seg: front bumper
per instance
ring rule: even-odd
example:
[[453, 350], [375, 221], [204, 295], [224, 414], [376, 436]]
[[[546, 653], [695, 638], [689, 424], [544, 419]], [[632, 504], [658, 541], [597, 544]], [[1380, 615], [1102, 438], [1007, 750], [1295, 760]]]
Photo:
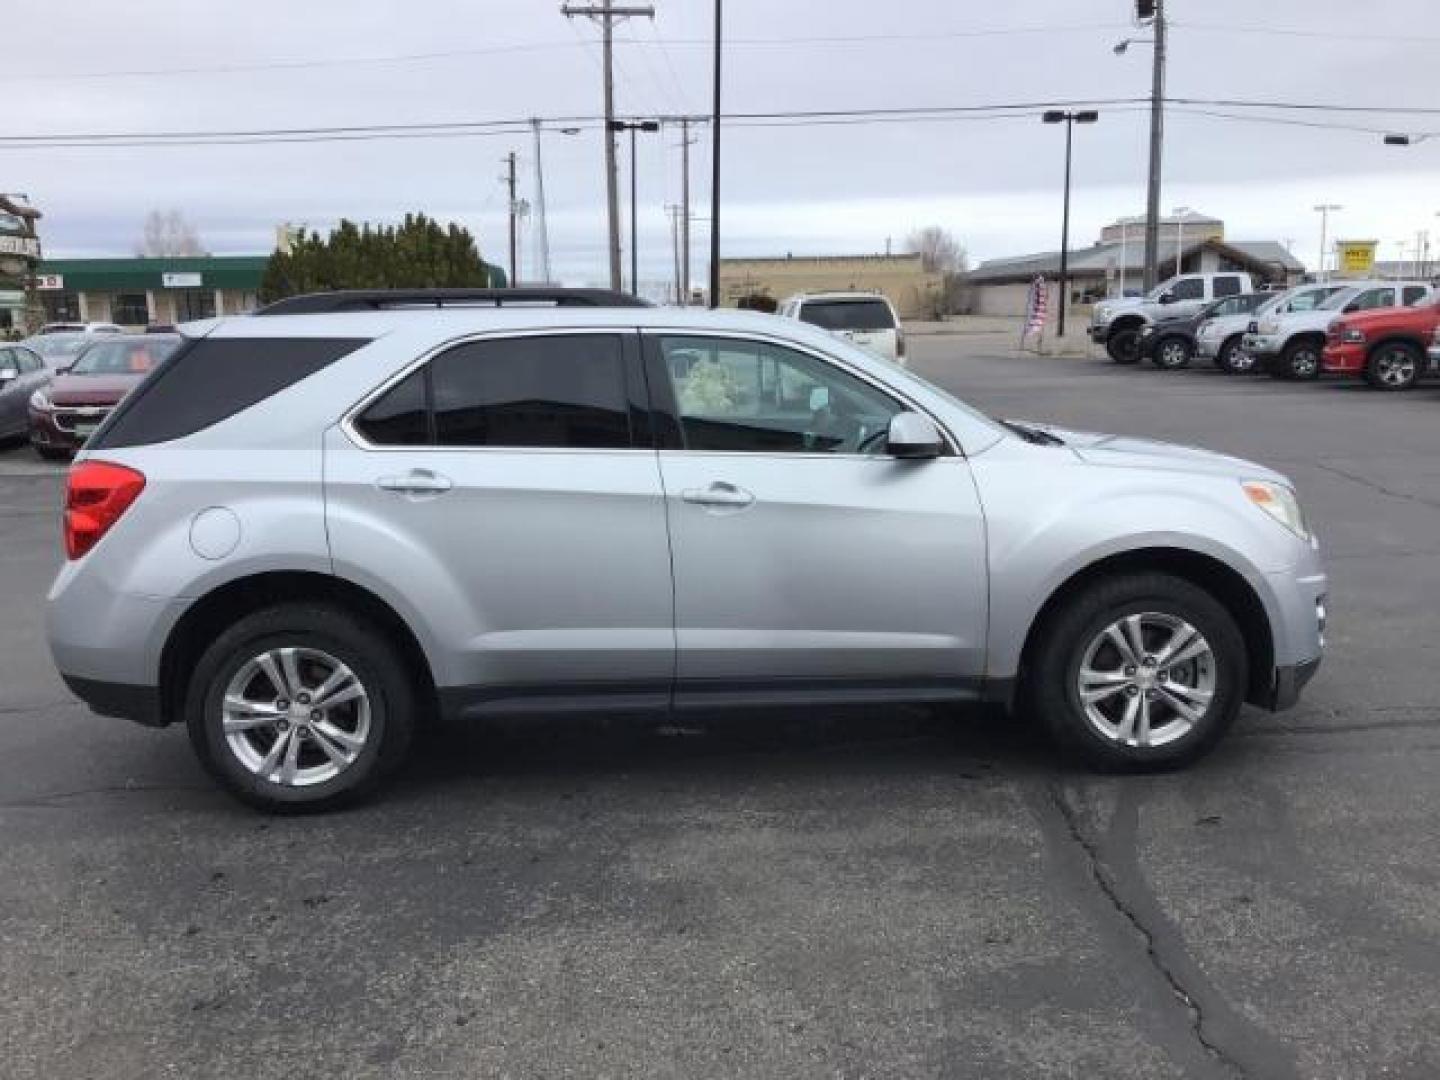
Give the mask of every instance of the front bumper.
[[111, 407], [93, 407], [77, 408], [58, 407], [48, 410], [28, 409], [30, 441], [33, 445], [47, 449], [73, 452], [78, 452], [93, 432], [109, 413]]
[[1298, 703], [1302, 690], [1318, 671], [1322, 661], [1320, 656], [1309, 661], [1277, 668], [1271, 704], [1272, 711], [1282, 711], [1290, 708]]
[[1251, 703], [1277, 711], [1289, 708], [1297, 702], [1301, 691], [1318, 669], [1323, 655], [1328, 614], [1328, 580], [1320, 560], [1318, 545], [1308, 544], [1297, 566], [1287, 571], [1266, 575], [1274, 652], [1272, 676], [1268, 695]]
[[1327, 343], [1322, 354], [1322, 370], [1331, 374], [1359, 374], [1363, 372], [1366, 363], [1365, 348], [1364, 344], [1348, 343]]
[[1088, 333], [1092, 342], [1099, 344], [1105, 344], [1108, 340], [1110, 327], [1108, 323], [1106, 324], [1091, 324], [1088, 329]]

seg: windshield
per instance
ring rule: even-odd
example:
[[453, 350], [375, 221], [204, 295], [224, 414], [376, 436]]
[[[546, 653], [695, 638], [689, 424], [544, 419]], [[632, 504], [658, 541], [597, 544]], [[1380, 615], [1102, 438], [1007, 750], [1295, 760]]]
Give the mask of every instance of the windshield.
[[87, 335], [76, 333], [54, 333], [25, 339], [22, 343], [44, 357], [51, 359], [65, 358], [75, 356], [95, 339]]
[[869, 300], [844, 300], [806, 301], [801, 305], [800, 320], [827, 330], [848, 330], [869, 331], [894, 329], [896, 324], [888, 303], [881, 299]]
[[131, 341], [110, 340], [96, 343], [87, 348], [70, 370], [70, 374], [89, 375], [142, 375], [147, 373], [179, 345], [180, 338], [151, 335]]

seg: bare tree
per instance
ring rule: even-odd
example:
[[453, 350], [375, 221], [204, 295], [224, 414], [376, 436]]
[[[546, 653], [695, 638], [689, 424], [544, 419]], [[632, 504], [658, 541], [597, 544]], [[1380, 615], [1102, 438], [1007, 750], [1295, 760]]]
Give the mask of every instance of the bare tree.
[[907, 251], [921, 255], [924, 269], [928, 272], [936, 272], [948, 275], [963, 272], [968, 268], [968, 255], [966, 249], [954, 235], [942, 227], [933, 225], [916, 230], [906, 240]]
[[177, 209], [167, 211], [153, 210], [146, 216], [137, 253], [146, 257], [197, 256], [207, 254], [195, 226]]

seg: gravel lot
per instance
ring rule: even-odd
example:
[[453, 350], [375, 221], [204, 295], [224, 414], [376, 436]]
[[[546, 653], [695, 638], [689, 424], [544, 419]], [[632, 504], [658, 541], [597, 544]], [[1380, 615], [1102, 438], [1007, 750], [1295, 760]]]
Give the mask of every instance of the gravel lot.
[[58, 474], [19, 449], [0, 452], [0, 1071], [7, 1079], [78, 1077], [926, 1077], [1418, 1077], [1440, 1076], [1440, 435], [1440, 387], [1392, 397], [1350, 385], [1291, 386], [1198, 370], [1170, 375], [1092, 360], [1009, 357], [1001, 338], [912, 337], [913, 364], [994, 414], [1162, 437], [1255, 458], [1292, 474], [1324, 541], [1334, 582], [1329, 657], [1299, 709], [1276, 717], [1250, 710], [1218, 753], [1185, 775], [1100, 779], [1068, 770], [1028, 733], [989, 715], [933, 716], [914, 710], [770, 714], [679, 729], [555, 721], [480, 728], [423, 747], [417, 763], [380, 805], [315, 820], [267, 820], [237, 808], [198, 773], [182, 731], [155, 732], [92, 716], [65, 694], [44, 649], [41, 600], [57, 561]]

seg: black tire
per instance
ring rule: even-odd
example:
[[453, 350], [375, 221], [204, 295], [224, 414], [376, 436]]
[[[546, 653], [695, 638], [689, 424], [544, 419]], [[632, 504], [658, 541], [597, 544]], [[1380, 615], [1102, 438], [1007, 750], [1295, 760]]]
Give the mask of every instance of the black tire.
[[1302, 338], [1287, 344], [1282, 352], [1278, 369], [1279, 377], [1290, 380], [1307, 381], [1318, 379], [1321, 372], [1322, 345], [1309, 338]]
[[[1027, 712], [1043, 723], [1062, 752], [1102, 771], [1139, 771], [1177, 768], [1193, 762], [1208, 752], [1232, 725], [1244, 700], [1248, 677], [1247, 653], [1241, 632], [1226, 608], [1206, 592], [1185, 580], [1155, 571], [1103, 578], [1083, 588], [1048, 618], [1028, 653], [1020, 697]], [[1214, 690], [1206, 711], [1189, 729], [1159, 746], [1127, 745], [1103, 734], [1089, 716], [1080, 698], [1079, 673], [1088, 647], [1110, 626], [1128, 615], [1150, 613], [1181, 619], [1199, 631], [1211, 648]], [[1128, 701], [1128, 687], [1113, 699], [1117, 704]], [[1163, 703], [1158, 707], [1173, 720], [1176, 716]]]
[[[385, 636], [347, 611], [319, 604], [287, 604], [264, 609], [239, 620], [207, 648], [193, 672], [185, 698], [185, 718], [192, 746], [207, 771], [231, 794], [253, 808], [274, 813], [298, 813], [328, 810], [355, 803], [372, 793], [403, 764], [411, 743], [418, 706], [413, 676]], [[368, 696], [368, 733], [351, 762], [329, 779], [307, 786], [287, 786], [252, 772], [230, 746], [223, 729], [222, 700], [230, 682], [247, 662], [267, 651], [288, 647], [319, 650], [347, 665]], [[323, 763], [313, 733], [300, 753]], [[256, 740], [266, 736], [257, 729]]]
[[1194, 354], [1194, 348], [1191, 342], [1181, 335], [1169, 335], [1160, 339], [1153, 348], [1152, 361], [1161, 370], [1179, 370], [1188, 366]]
[[1382, 343], [1371, 352], [1365, 368], [1365, 378], [1371, 387], [1384, 391], [1401, 391], [1413, 388], [1419, 380], [1426, 363], [1425, 355], [1417, 346], [1403, 342]]
[[1110, 334], [1106, 342], [1106, 350], [1112, 361], [1118, 364], [1133, 364], [1139, 361], [1139, 345], [1140, 333], [1138, 328], [1128, 326], [1117, 329]]
[[1255, 370], [1254, 357], [1243, 351], [1243, 336], [1237, 334], [1225, 340], [1217, 352], [1216, 365], [1223, 371], [1231, 375], [1248, 374]]

